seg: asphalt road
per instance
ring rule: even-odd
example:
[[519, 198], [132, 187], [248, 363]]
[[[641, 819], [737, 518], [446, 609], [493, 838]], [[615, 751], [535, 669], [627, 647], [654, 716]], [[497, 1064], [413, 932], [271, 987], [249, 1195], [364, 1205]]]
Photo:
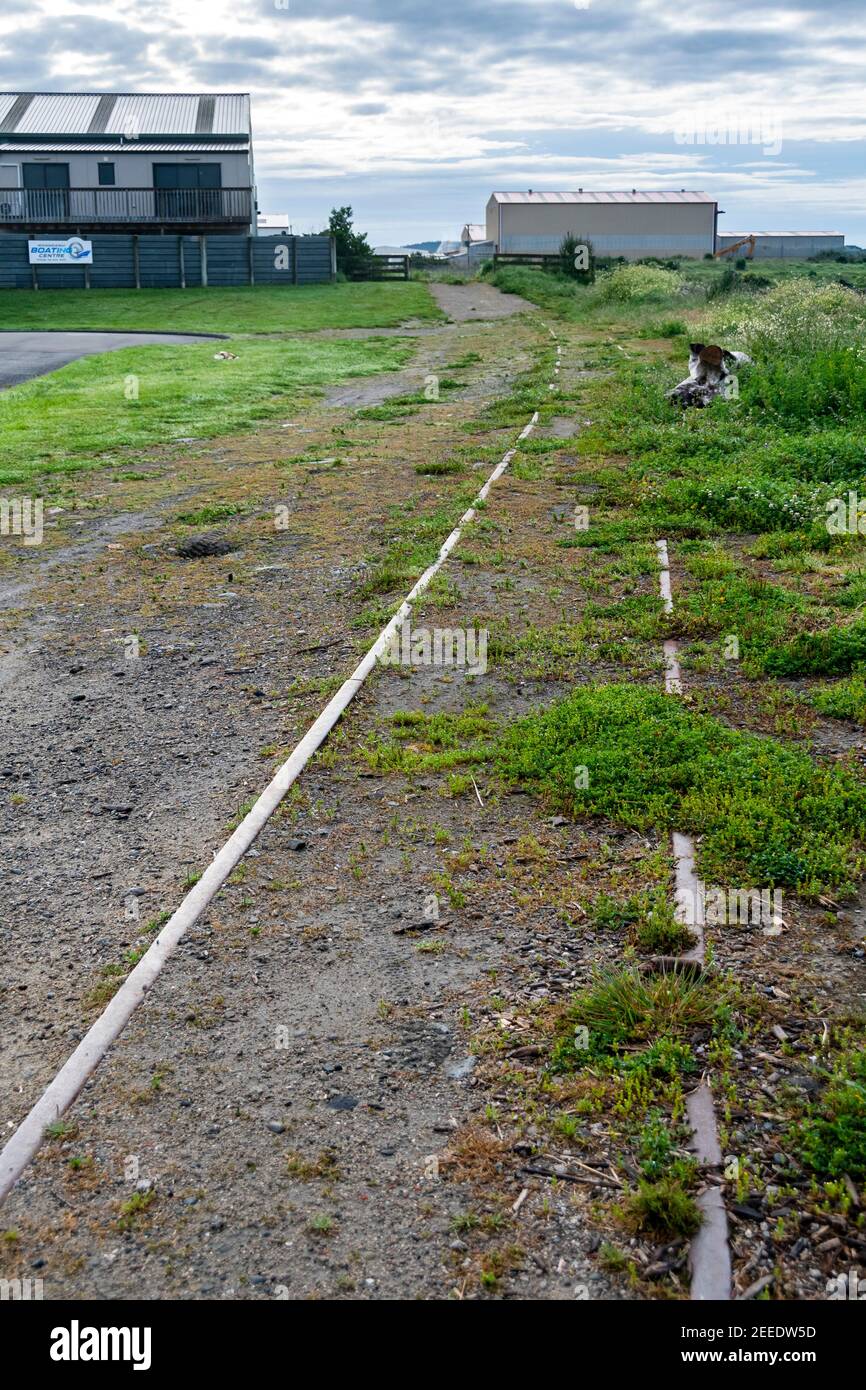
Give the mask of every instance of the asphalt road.
[[81, 357], [144, 344], [180, 344], [213, 341], [213, 336], [150, 333], [33, 331], [29, 332], [0, 332], [0, 390], [14, 386], [40, 375], [48, 374]]

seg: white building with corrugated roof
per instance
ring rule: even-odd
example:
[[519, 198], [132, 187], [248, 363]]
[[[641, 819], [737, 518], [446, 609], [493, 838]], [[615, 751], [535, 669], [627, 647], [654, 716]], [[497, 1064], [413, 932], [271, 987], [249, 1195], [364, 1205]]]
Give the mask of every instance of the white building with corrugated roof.
[[683, 189], [656, 191], [591, 191], [582, 189], [567, 192], [537, 191], [494, 192], [487, 205], [486, 236], [502, 253], [555, 254], [568, 234], [591, 241], [597, 256], [621, 256], [625, 258], [685, 256], [699, 258], [714, 251], [718, 206], [717, 201], [704, 192]]
[[[780, 259], [789, 258], [806, 259], [825, 251], [840, 252], [844, 249], [845, 237], [842, 232], [827, 230], [812, 230], [768, 231], [764, 230], [751, 232], [718, 232], [718, 249], [724, 249], [754, 236], [755, 242], [753, 259]], [[748, 249], [740, 251], [740, 255], [749, 256]]]
[[255, 192], [249, 96], [243, 93], [184, 94], [176, 93], [0, 92], [0, 230], [86, 234], [101, 231], [212, 233], [256, 233]]

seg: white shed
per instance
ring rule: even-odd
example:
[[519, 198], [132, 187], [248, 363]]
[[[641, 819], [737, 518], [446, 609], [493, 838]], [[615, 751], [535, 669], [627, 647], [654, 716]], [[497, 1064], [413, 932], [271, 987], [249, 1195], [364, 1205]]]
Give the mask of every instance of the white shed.
[[589, 191], [582, 189], [568, 192], [494, 192], [487, 205], [486, 236], [503, 253], [555, 254], [568, 233], [591, 240], [596, 254], [634, 259], [647, 256], [668, 257], [674, 256], [701, 257], [714, 251], [718, 203], [705, 192], [686, 190], [642, 191]]

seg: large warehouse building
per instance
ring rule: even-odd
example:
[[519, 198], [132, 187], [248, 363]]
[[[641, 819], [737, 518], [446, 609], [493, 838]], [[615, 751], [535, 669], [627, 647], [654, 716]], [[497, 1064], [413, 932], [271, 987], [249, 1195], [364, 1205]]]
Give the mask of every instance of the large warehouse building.
[[718, 249], [722, 249], [755, 235], [754, 259], [781, 258], [805, 259], [824, 251], [840, 251], [845, 247], [844, 233], [832, 231], [757, 231], [753, 232], [732, 232], [718, 233]]
[[704, 192], [687, 190], [669, 191], [592, 192], [580, 189], [569, 192], [494, 192], [487, 206], [486, 235], [502, 253], [556, 253], [567, 233], [590, 239], [597, 255], [620, 256], [627, 258], [685, 256], [699, 258], [715, 250], [718, 203]]

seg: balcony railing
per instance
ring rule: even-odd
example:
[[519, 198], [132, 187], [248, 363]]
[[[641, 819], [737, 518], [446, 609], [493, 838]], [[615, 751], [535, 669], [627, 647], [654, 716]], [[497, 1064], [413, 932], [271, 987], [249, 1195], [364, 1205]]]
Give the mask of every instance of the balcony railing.
[[0, 224], [45, 224], [68, 223], [75, 225], [138, 223], [169, 224], [173, 223], [188, 224], [250, 223], [252, 215], [252, 192], [250, 188], [176, 189], [100, 187], [94, 188], [22, 189], [0, 189]]

